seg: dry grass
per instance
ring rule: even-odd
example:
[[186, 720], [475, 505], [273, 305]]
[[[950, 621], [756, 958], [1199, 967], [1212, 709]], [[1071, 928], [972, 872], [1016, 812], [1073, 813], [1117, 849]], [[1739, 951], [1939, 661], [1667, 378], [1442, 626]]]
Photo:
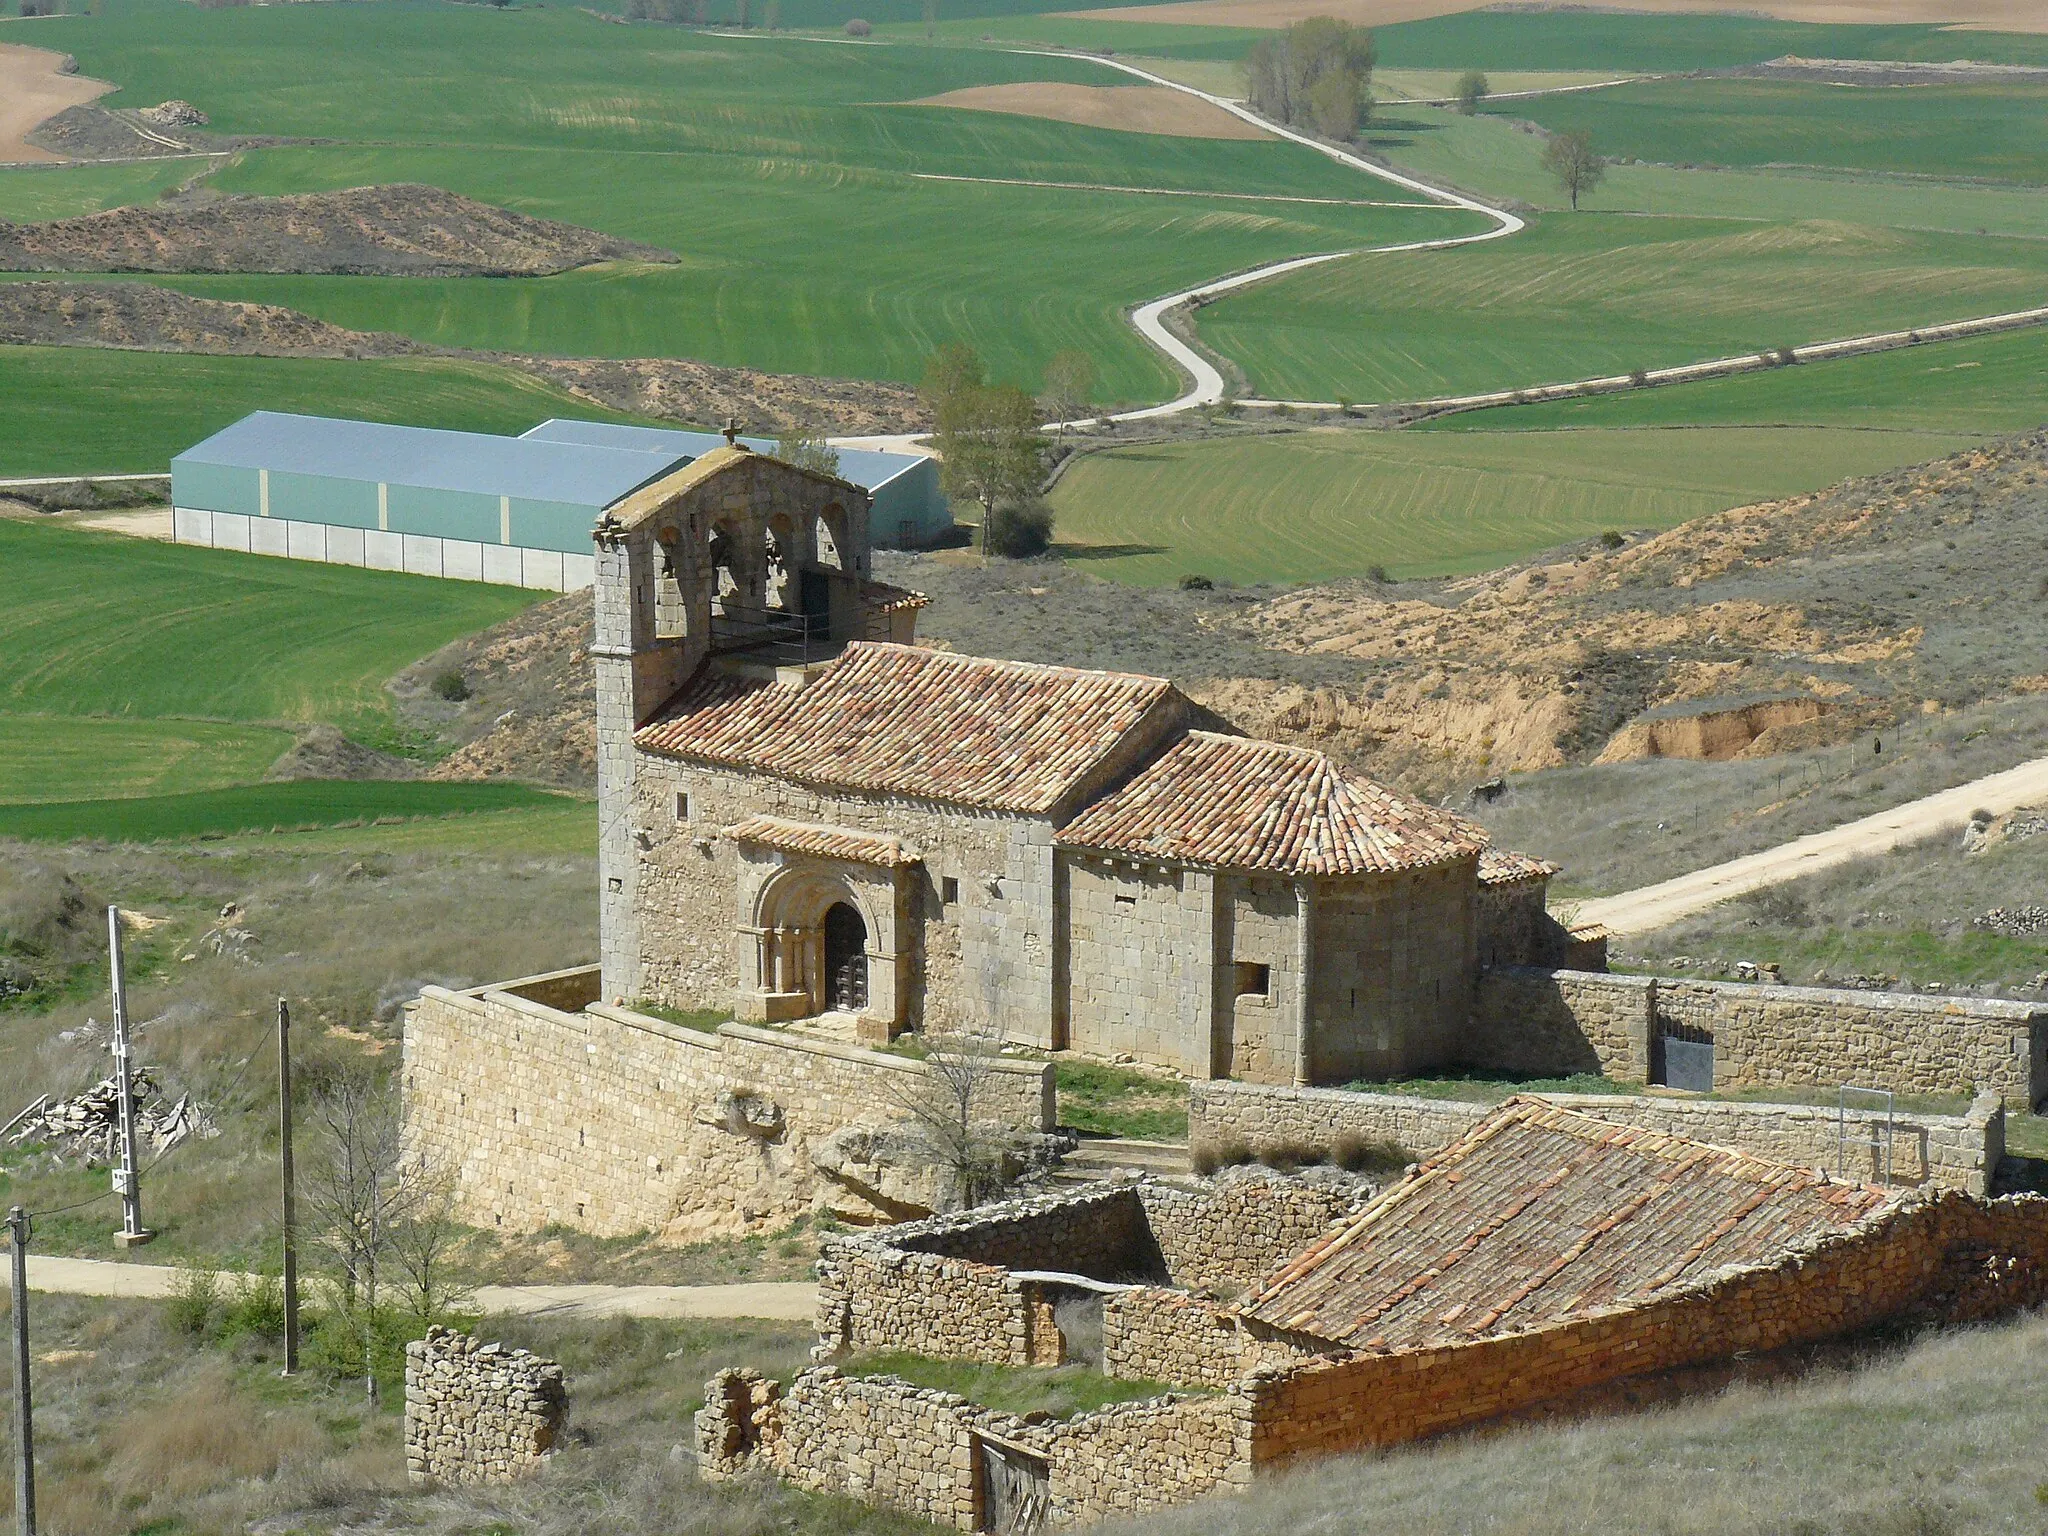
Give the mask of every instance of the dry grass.
[[1197, 98], [1167, 87], [1130, 85], [1110, 87], [1047, 82], [1022, 82], [967, 87], [909, 104], [1014, 114], [1119, 131], [1214, 139], [1267, 139], [1269, 133]]
[[1369, 1530], [1428, 1536], [1512, 1532], [1519, 1536], [1577, 1536], [1593, 1532], [1653, 1536], [1957, 1536], [1967, 1533], [2041, 1531], [2038, 1380], [2048, 1365], [2048, 1322], [2037, 1316], [2010, 1324], [1932, 1336], [1855, 1369], [1830, 1369], [1791, 1386], [1739, 1386], [1706, 1400], [1634, 1415], [1531, 1428], [1492, 1437], [1468, 1437], [1382, 1456], [1339, 1458], [1240, 1497], [1099, 1529], [1102, 1536], [1259, 1536], [1335, 1536]]

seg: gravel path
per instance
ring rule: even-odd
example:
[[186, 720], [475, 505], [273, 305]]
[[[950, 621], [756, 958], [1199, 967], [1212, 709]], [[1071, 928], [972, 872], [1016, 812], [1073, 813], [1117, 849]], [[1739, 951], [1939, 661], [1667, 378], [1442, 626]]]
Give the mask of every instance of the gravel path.
[[[810, 1323], [815, 1317], [816, 1287], [809, 1283], [753, 1283], [703, 1286], [584, 1285], [482, 1286], [471, 1292], [479, 1309], [488, 1315], [540, 1315], [569, 1318], [597, 1318], [622, 1315], [654, 1318], [753, 1319]], [[28, 1261], [31, 1291], [125, 1298], [165, 1298], [177, 1293], [182, 1272], [174, 1267], [31, 1255]]]
[[2021, 807], [2048, 804], [2048, 759], [2037, 760], [1757, 853], [1640, 889], [1583, 903], [1576, 921], [1602, 924], [1618, 936], [1649, 932], [1737, 896], [1947, 832], [1959, 832], [1977, 809], [1999, 814]]

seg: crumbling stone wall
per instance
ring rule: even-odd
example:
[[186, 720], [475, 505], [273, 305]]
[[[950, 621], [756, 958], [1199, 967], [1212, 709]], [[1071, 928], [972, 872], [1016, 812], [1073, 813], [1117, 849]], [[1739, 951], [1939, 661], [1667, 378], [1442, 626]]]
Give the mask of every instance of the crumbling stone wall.
[[567, 1394], [563, 1369], [554, 1362], [435, 1325], [424, 1338], [406, 1345], [404, 1437], [408, 1476], [414, 1481], [460, 1485], [510, 1481], [536, 1470], [559, 1443], [567, 1422]]
[[1261, 1167], [1226, 1170], [1202, 1186], [1146, 1181], [1136, 1186], [1137, 1197], [1171, 1283], [1177, 1287], [1238, 1290], [1254, 1285], [1359, 1205], [1374, 1191], [1368, 1183], [1323, 1169], [1295, 1178]]
[[1584, 971], [1510, 968], [1490, 971], [1480, 977], [1468, 1046], [1468, 1066], [1538, 1075], [1592, 1070], [1622, 1081], [1650, 1080], [1657, 1036], [1665, 1032], [1712, 1036], [1717, 1089], [1762, 1085], [1829, 1086], [1844, 1082], [1908, 1093], [1998, 1092], [2010, 1106], [2029, 1108], [2048, 1091], [2048, 1008], [2006, 1000], [1619, 976]]
[[[1892, 1116], [1892, 1161], [1888, 1174], [1870, 1146], [1886, 1122], [1882, 1112], [1850, 1110], [1842, 1117], [1830, 1106], [1613, 1095], [1543, 1095], [1542, 1099], [1612, 1123], [1636, 1126], [1736, 1149], [1797, 1166], [1837, 1171], [1840, 1121], [1848, 1128], [1844, 1176], [1909, 1186], [1929, 1185], [1986, 1194], [2004, 1151], [2004, 1106], [1994, 1095], [1981, 1095], [1966, 1116], [1947, 1116], [1900, 1112]], [[1432, 1155], [1497, 1110], [1496, 1105], [1344, 1091], [1216, 1082], [1192, 1085], [1189, 1134], [1195, 1147], [1238, 1146], [1256, 1155], [1282, 1149], [1326, 1148], [1343, 1139], [1395, 1142], [1418, 1158]]]
[[[891, 1219], [903, 1213], [868, 1200], [857, 1186], [827, 1176], [827, 1140], [848, 1125], [878, 1126], [903, 1117], [900, 1101], [926, 1073], [914, 1059], [733, 1023], [708, 1033], [605, 1004], [570, 1014], [518, 995], [512, 984], [457, 993], [430, 986], [406, 1012], [403, 1080], [406, 1126], [413, 1145], [456, 1170], [459, 1215], [474, 1226], [527, 1232], [553, 1223], [609, 1237], [652, 1231], [675, 1240], [776, 1227], [819, 1209], [862, 1220]], [[1038, 1063], [1003, 1062], [991, 1070], [984, 1100], [989, 1118], [1030, 1132], [1052, 1128], [1052, 1068]]]

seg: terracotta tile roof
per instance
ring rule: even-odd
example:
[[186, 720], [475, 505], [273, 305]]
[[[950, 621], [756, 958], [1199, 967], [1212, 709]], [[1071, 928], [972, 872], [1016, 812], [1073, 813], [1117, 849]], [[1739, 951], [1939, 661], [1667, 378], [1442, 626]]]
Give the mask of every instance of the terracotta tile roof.
[[875, 580], [864, 580], [861, 588], [864, 604], [870, 611], [882, 613], [926, 608], [932, 600], [924, 593]]
[[1825, 1181], [1815, 1173], [1685, 1139], [1606, 1123], [1537, 1101], [1516, 1100], [1334, 1229], [1280, 1270], [1245, 1310], [1260, 1323], [1354, 1348], [1404, 1348], [1462, 1340], [1552, 1323], [1614, 1303], [1637, 1300], [1724, 1266], [1770, 1263], [1805, 1242], [1843, 1230], [1887, 1206], [1894, 1194], [1873, 1186]]
[[900, 837], [795, 821], [768, 815], [755, 815], [727, 829], [725, 834], [737, 841], [762, 845], [786, 851], [848, 861], [896, 867], [919, 863], [922, 856], [905, 848]]
[[1502, 849], [1489, 845], [1481, 854], [1478, 867], [1478, 880], [1481, 885], [1508, 885], [1536, 879], [1547, 879], [1559, 873], [1559, 866], [1528, 854]]
[[1175, 694], [1164, 679], [968, 657], [910, 646], [857, 642], [806, 684], [755, 684], [736, 694], [731, 680], [708, 671], [682, 690], [654, 721], [636, 732], [636, 745], [651, 752], [771, 773], [807, 783], [922, 797], [990, 809], [1042, 814], [1054, 808], [1153, 709]]
[[1298, 874], [1343, 875], [1422, 867], [1476, 854], [1484, 844], [1484, 830], [1454, 814], [1408, 798], [1369, 780], [1348, 774], [1322, 752], [1247, 738], [1192, 731], [1124, 788], [1087, 808], [1061, 830], [1058, 841], [1065, 846], [1235, 868]]

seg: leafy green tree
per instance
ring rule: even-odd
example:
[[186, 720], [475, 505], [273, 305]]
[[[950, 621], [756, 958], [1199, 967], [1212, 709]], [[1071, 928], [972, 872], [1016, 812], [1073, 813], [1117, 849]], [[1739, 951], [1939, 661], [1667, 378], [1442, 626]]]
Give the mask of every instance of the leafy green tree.
[[1590, 133], [1582, 130], [1553, 135], [1544, 149], [1543, 162], [1545, 169], [1557, 179], [1561, 188], [1568, 194], [1573, 212], [1578, 210], [1581, 197], [1595, 188], [1604, 175], [1605, 160], [1594, 151]]
[[1458, 80], [1455, 91], [1455, 99], [1457, 110], [1464, 115], [1474, 115], [1480, 102], [1490, 94], [1490, 84], [1486, 75], [1481, 70], [1467, 70]]
[[983, 557], [989, 555], [997, 507], [1025, 500], [1033, 495], [1043, 474], [1042, 453], [1045, 443], [1038, 430], [1039, 410], [1031, 394], [1014, 386], [987, 383], [985, 365], [972, 349], [957, 343], [930, 357], [920, 395], [935, 420], [934, 444], [941, 457], [941, 485], [949, 496], [971, 498], [981, 505]]
[[1275, 121], [1312, 130], [1332, 138], [1349, 139], [1370, 113], [1371, 100], [1368, 88], [1377, 57], [1372, 34], [1326, 15], [1297, 21], [1277, 37], [1262, 38], [1248, 53], [1243, 66], [1248, 97], [1257, 112]]

